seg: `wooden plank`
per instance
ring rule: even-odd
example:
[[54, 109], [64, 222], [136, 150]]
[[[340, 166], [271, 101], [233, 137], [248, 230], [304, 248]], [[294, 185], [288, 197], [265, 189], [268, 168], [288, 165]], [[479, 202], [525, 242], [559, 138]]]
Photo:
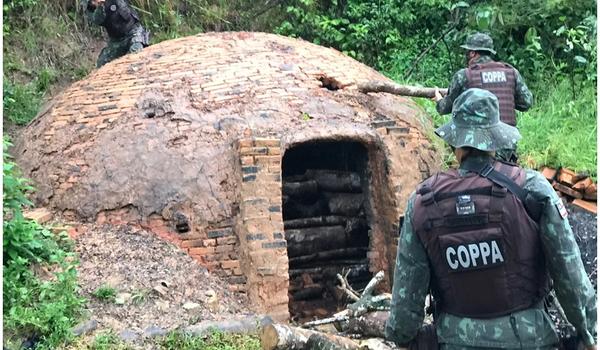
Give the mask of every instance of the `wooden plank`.
[[562, 184], [570, 186], [573, 186], [576, 182], [575, 178], [577, 177], [577, 174], [573, 171], [569, 169], [565, 168], [561, 168], [558, 175], [558, 181]]
[[549, 167], [543, 167], [541, 170], [542, 175], [549, 181], [551, 182], [554, 181], [557, 174], [557, 170]]
[[594, 201], [598, 200], [597, 199], [597, 187], [595, 183], [593, 183], [585, 189], [584, 198], [584, 199]]
[[574, 198], [581, 199], [583, 198], [583, 194], [574, 190], [569, 187], [557, 182], [556, 181], [553, 185], [554, 189], [555, 189], [569, 196]]
[[53, 216], [53, 215], [48, 209], [44, 208], [34, 208], [36, 209], [25, 211], [23, 212], [23, 216], [28, 219], [37, 221], [39, 224], [43, 224], [51, 220]]
[[581, 180], [574, 184], [572, 188], [575, 190], [582, 192], [584, 192], [586, 188], [593, 184], [593, 180], [592, 182], [591, 178], [588, 177]]
[[597, 204], [594, 202], [587, 201], [579, 199], [575, 199], [572, 203], [572, 204], [591, 212], [595, 214], [597, 214]]

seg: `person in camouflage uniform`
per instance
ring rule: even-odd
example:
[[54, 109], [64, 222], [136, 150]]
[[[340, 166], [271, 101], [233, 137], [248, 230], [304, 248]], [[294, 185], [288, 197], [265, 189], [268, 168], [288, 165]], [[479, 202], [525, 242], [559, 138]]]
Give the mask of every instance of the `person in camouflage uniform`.
[[109, 62], [126, 54], [138, 52], [148, 45], [148, 38], [147, 33], [142, 26], [138, 14], [131, 7], [126, 0], [83, 0], [86, 13], [88, 20], [98, 25], [105, 27], [109, 36], [109, 40], [106, 47], [103, 48], [97, 60], [97, 67], [100, 67]]
[[[569, 322], [575, 327], [582, 342], [587, 349], [595, 349], [596, 307], [595, 291], [584, 269], [579, 250], [567, 218], [567, 213], [562, 202], [548, 182], [540, 173], [508, 163], [500, 163], [525, 175], [522, 187], [534, 196], [541, 205], [538, 218], [533, 226], [533, 235], [542, 252], [538, 250], [536, 256], [543, 255], [538, 261], [544, 261], [542, 268], [548, 272], [553, 281], [556, 294]], [[445, 172], [433, 176], [420, 185], [418, 191], [412, 193], [408, 201], [400, 234], [393, 282], [391, 312], [385, 328], [386, 338], [404, 347], [414, 339], [424, 320], [424, 301], [431, 288], [436, 295], [434, 286], [440, 286], [440, 278], [451, 278], [450, 273], [435, 275], [436, 257], [429, 254], [431, 246], [423, 243], [422, 231], [434, 236], [437, 230], [425, 231], [418, 226], [417, 209], [434, 209], [442, 203], [434, 199], [435, 205], [418, 207], [422, 202], [421, 186], [450, 172]], [[466, 317], [444, 312], [444, 307], [434, 313], [437, 337], [441, 349], [555, 349], [559, 340], [554, 325], [540, 300], [523, 309], [514, 310], [507, 314], [485, 318]], [[451, 121], [436, 130], [436, 134], [453, 147], [460, 166], [455, 173], [457, 183], [472, 181], [474, 174], [462, 168], [470, 158], [497, 164], [491, 157], [495, 150], [513, 145], [521, 138], [517, 129], [499, 121], [497, 98], [489, 92], [481, 89], [468, 89], [455, 99]], [[479, 266], [475, 273], [483, 273], [484, 284], [492, 283], [488, 276], [497, 272], [502, 267], [490, 268]], [[488, 296], [479, 292], [487, 286], [478, 285], [482, 288], [468, 286], [466, 290], [471, 294], [466, 300], [483, 297], [486, 304]], [[456, 240], [457, 235], [447, 234], [440, 237]], [[517, 239], [524, 244], [523, 232], [518, 232]], [[475, 175], [476, 180], [489, 180], [481, 175]], [[516, 219], [505, 215], [502, 222]], [[503, 289], [518, 288], [508, 283]], [[502, 301], [494, 299], [488, 303], [494, 305]], [[500, 209], [506, 212], [507, 208], [501, 205]]]
[[[502, 62], [495, 62], [490, 56], [497, 54], [493, 48], [493, 41], [491, 37], [482, 33], [475, 33], [468, 37], [465, 44], [460, 46], [466, 50], [467, 68], [462, 69], [455, 73], [449, 86], [447, 95], [443, 97], [436, 91], [435, 99], [437, 112], [443, 115], [451, 112], [453, 103], [460, 94], [470, 87], [478, 87], [491, 91], [496, 94], [499, 99], [501, 112], [500, 117], [503, 122], [516, 127], [516, 121], [514, 109], [521, 111], [526, 111], [533, 105], [533, 96], [520, 73], [514, 67]], [[469, 74], [476, 67], [482, 67], [486, 65], [492, 65], [497, 67], [490, 67], [483, 77], [491, 77], [490, 84], [473, 82], [469, 77], [480, 77], [474, 74]], [[508, 161], [516, 161], [516, 152], [512, 150], [499, 150], [496, 155], [501, 159]], [[504, 93], [500, 90], [504, 82], [510, 96], [499, 96]], [[501, 75], [494, 75], [495, 71], [499, 71]], [[504, 74], [508, 75], [508, 82], [506, 78]], [[503, 82], [499, 77], [505, 78]]]

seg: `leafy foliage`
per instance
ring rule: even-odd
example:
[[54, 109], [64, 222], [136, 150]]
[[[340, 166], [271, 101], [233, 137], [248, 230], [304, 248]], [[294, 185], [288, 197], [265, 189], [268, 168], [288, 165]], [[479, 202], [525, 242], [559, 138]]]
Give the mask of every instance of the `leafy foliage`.
[[5, 344], [19, 346], [21, 341], [26, 340], [37, 344], [38, 348], [54, 348], [71, 337], [70, 330], [81, 310], [83, 300], [77, 296], [76, 276], [74, 254], [64, 250], [65, 245], [61, 242], [65, 237], [56, 237], [49, 231], [36, 223], [23, 217], [22, 208], [31, 204], [25, 194], [33, 189], [26, 180], [20, 177], [17, 167], [10, 159], [7, 150], [10, 144], [4, 138], [3, 173], [4, 177], [3, 190], [4, 205], [3, 210], [3, 307]]

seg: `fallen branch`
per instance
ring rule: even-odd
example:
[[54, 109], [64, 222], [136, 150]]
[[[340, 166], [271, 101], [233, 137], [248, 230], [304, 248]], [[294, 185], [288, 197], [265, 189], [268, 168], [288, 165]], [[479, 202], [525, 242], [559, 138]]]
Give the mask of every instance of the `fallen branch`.
[[[380, 92], [384, 92], [396, 95], [414, 97], [433, 98], [435, 94], [435, 88], [418, 87], [406, 85], [401, 85], [389, 82], [381, 81], [369, 81], [369, 82], [358, 84], [358, 90], [364, 93], [373, 92], [379, 93]], [[441, 95], [447, 95], [447, 89], [438, 89]]]

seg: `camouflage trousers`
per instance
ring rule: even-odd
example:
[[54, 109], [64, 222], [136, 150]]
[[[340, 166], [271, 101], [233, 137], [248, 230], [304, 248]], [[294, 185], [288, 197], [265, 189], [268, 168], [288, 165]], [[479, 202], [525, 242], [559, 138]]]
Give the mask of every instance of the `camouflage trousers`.
[[100, 67], [109, 62], [130, 53], [138, 52], [142, 50], [144, 45], [144, 38], [145, 32], [142, 26], [138, 24], [124, 37], [118, 39], [110, 38], [106, 47], [103, 48], [97, 60], [97, 67]]

